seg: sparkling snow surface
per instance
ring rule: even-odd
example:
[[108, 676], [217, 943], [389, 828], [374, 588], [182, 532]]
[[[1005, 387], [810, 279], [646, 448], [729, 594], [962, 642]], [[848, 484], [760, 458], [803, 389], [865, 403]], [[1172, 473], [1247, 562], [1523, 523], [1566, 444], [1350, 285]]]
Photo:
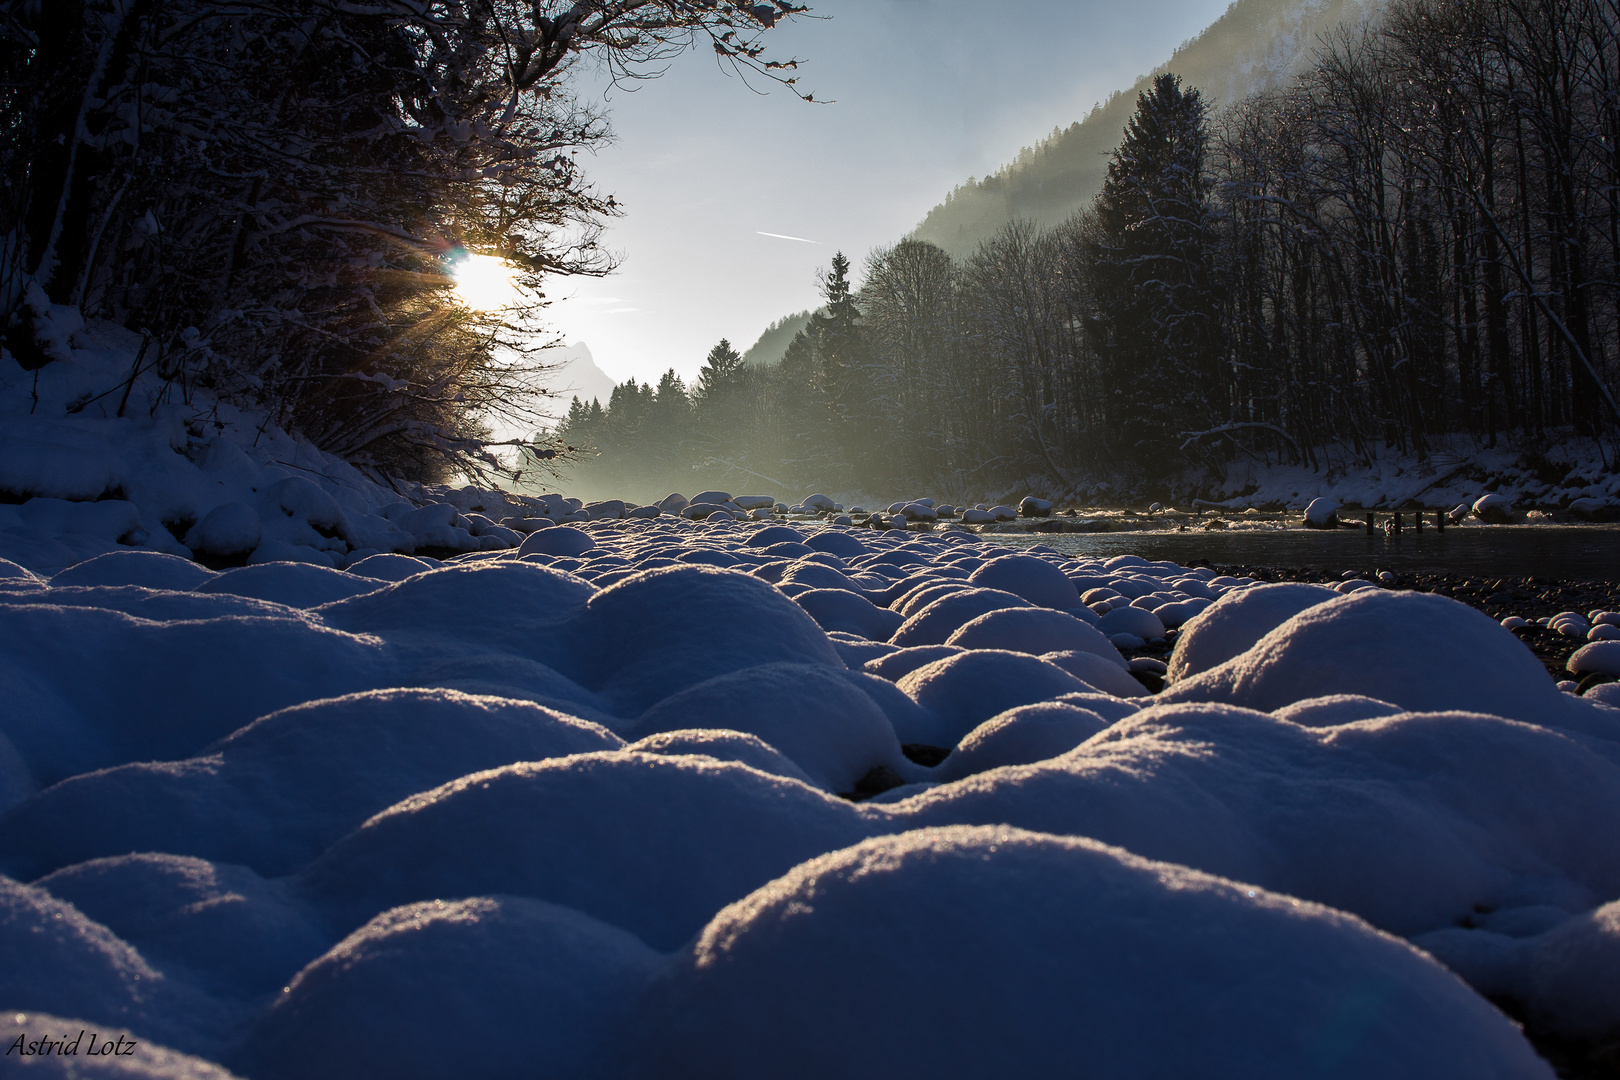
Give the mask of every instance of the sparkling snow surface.
[[[0, 1005], [15, 1031], [125, 1030], [148, 1047], [141, 1058], [97, 1060], [95, 1076], [246, 1077], [822, 1077], [854, 1071], [887, 1076], [1142, 1075], [1550, 1077], [1551, 1070], [1481, 993], [1518, 1002], [1541, 1031], [1588, 1040], [1620, 1033], [1620, 710], [1561, 692], [1514, 634], [1462, 604], [1421, 594], [1258, 585], [1161, 563], [1008, 554], [963, 536], [663, 518], [543, 528], [520, 548], [435, 561], [377, 554], [348, 569], [273, 560], [219, 573], [159, 551], [116, 550], [51, 573], [0, 564]], [[1184, 626], [1161, 694], [1148, 695], [1108, 636], [1113, 612], [1154, 613], [1126, 598], [1205, 607]], [[936, 768], [909, 761], [903, 743], [951, 751]]]

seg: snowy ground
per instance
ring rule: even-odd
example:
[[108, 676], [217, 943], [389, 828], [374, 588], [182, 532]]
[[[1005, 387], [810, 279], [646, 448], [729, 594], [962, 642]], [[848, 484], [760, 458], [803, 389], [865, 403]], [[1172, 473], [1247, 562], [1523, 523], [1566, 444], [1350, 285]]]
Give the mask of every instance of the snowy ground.
[[[676, 517], [582, 521], [567, 503], [509, 504], [537, 516], [498, 525], [464, 492], [407, 500], [283, 435], [198, 426], [197, 409], [154, 382], [87, 402], [130, 356], [83, 333], [72, 365], [53, 365], [31, 414], [26, 376], [11, 370], [0, 431], [0, 482], [18, 519], [0, 533], [0, 973], [0, 1076], [335, 1078], [989, 1076], [1552, 1077], [1500, 1002], [1549, 1043], [1596, 1048], [1620, 1036], [1620, 683], [1563, 693], [1513, 632], [1463, 603], [1361, 583], [1268, 585], [1133, 556], [1076, 560], [1039, 545], [1014, 554], [966, 534]], [[1588, 611], [1572, 674], [1620, 674], [1615, 613]], [[1125, 655], [1176, 626], [1177, 643], [1154, 696]]]

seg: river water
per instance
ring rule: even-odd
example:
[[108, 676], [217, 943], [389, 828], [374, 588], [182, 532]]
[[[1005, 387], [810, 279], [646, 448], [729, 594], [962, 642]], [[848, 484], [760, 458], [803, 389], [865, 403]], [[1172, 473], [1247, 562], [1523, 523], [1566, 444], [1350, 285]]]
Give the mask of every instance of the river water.
[[1277, 525], [1209, 531], [1193, 526], [1184, 531], [1153, 529], [1099, 533], [985, 533], [985, 539], [1015, 548], [1041, 543], [1064, 553], [1104, 558], [1125, 554], [1184, 563], [1200, 559], [1215, 564], [1307, 568], [1331, 572], [1419, 571], [1490, 577], [1542, 577], [1559, 579], [1620, 581], [1620, 525], [1562, 524], [1488, 525], [1474, 523], [1447, 527], [1443, 532], [1430, 526], [1415, 533], [1407, 516], [1405, 532], [1392, 537], [1379, 530], [1370, 537], [1363, 529], [1311, 530]]

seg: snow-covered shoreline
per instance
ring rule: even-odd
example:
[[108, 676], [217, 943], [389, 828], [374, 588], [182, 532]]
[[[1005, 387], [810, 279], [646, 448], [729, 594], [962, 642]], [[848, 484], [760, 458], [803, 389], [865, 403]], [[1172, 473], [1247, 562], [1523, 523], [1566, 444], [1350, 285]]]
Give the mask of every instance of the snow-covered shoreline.
[[[1508, 1002], [1533, 1038], [1595, 1048], [1620, 1029], [1620, 682], [1620, 613], [1562, 612], [1548, 624], [1591, 638], [1574, 653], [1564, 693], [1509, 628], [1461, 603], [1372, 581], [1273, 584], [1135, 555], [1069, 557], [1041, 543], [1012, 552], [929, 499], [871, 508], [879, 528], [856, 528], [830, 497], [789, 506], [713, 491], [651, 511], [466, 489], [388, 486], [262, 423], [155, 380], [117, 384], [130, 356], [80, 328], [72, 363], [0, 378], [0, 547], [0, 1043], [56, 1045], [48, 1056], [0, 1056], [0, 1076], [85, 1075], [80, 1030], [134, 1052], [96, 1061], [97, 1075], [313, 1080], [357, 1077], [818, 1077], [860, 1068], [898, 1076], [1141, 1075], [1551, 1077], [1521, 1030], [1485, 999]], [[1041, 501], [979, 511], [1060, 521]], [[1166, 661], [1142, 654], [1177, 629]]]

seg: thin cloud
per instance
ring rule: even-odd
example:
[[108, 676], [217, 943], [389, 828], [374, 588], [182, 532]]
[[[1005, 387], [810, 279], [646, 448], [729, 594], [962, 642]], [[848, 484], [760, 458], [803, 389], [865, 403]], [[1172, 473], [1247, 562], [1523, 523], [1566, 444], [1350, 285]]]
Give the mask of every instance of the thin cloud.
[[757, 231], [758, 235], [810, 244], [818, 246], [825, 246], [820, 242], [792, 236], [761, 231]]

